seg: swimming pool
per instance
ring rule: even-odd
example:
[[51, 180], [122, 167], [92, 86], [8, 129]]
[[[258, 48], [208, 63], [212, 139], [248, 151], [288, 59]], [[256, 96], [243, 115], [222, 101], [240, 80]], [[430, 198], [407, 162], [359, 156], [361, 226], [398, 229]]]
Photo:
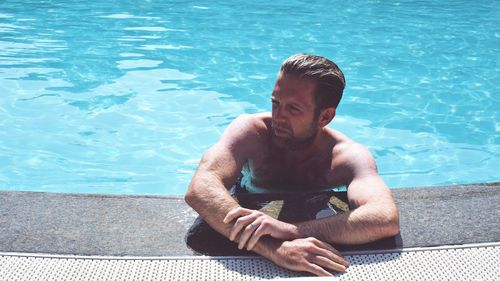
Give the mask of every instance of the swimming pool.
[[194, 4], [187, 1], [63, 1], [7, 1], [0, 2], [0, 190], [142, 194], [183, 194], [202, 153], [215, 142], [227, 124], [241, 113], [270, 111], [269, 96], [281, 61], [293, 53], [306, 52], [327, 56], [339, 64], [347, 77], [347, 87], [336, 118], [330, 126], [366, 145], [376, 157], [381, 175], [392, 188], [403, 187], [499, 181], [500, 143], [499, 98], [500, 6], [497, 1], [402, 1], [391, 3], [384, 1], [313, 1], [206, 1]]

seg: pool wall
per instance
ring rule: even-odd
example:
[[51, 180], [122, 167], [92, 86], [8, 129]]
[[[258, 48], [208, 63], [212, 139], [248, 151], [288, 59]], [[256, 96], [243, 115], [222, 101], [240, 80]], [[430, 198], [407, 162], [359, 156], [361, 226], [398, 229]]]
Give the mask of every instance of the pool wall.
[[[187, 230], [198, 214], [185, 204], [182, 197], [136, 196], [98, 195], [1, 191], [0, 196], [0, 252], [17, 252], [84, 255], [127, 256], [174, 256], [195, 254], [185, 245], [184, 237]], [[401, 214], [401, 233], [396, 239], [396, 248], [405, 248], [444, 245], [457, 245], [469, 243], [500, 242], [500, 183], [481, 184], [403, 189], [392, 190]], [[380, 243], [380, 248], [387, 247]], [[359, 246], [352, 249], [359, 250]]]

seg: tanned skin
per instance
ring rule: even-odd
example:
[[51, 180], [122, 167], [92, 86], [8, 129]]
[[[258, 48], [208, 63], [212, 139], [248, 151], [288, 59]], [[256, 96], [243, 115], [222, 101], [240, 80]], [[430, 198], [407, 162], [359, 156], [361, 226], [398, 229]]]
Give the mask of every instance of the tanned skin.
[[[272, 95], [272, 113], [266, 113], [240, 116], [229, 125], [218, 142], [204, 154], [185, 196], [186, 201], [214, 229], [238, 244], [240, 249], [246, 248], [266, 257], [278, 265], [294, 271], [306, 271], [319, 276], [331, 276], [331, 271], [345, 271], [349, 263], [329, 244], [360, 244], [399, 234], [399, 214], [389, 189], [378, 174], [375, 161], [367, 149], [339, 132], [325, 127], [335, 116], [336, 109], [332, 107], [324, 109], [315, 114], [316, 107], [314, 97], [315, 82], [279, 73]], [[282, 222], [256, 210], [241, 208], [227, 190], [233, 186], [245, 165], [250, 172], [251, 181], [257, 185], [271, 189], [277, 186], [305, 192], [305, 187], [315, 186], [319, 187], [346, 186], [350, 211], [330, 217], [293, 224]]]

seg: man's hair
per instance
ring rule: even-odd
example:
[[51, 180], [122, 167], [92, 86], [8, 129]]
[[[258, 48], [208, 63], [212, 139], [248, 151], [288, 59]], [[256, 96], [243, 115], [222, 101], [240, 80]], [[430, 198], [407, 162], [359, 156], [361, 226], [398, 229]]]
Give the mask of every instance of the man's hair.
[[309, 54], [296, 54], [285, 60], [281, 66], [280, 73], [287, 75], [289, 74], [298, 76], [300, 78], [309, 80], [315, 82], [316, 84], [314, 92], [316, 105], [315, 114], [318, 115], [321, 110], [329, 107], [337, 107], [342, 97], [343, 91], [345, 87], [345, 79], [343, 73], [335, 63], [323, 57]]

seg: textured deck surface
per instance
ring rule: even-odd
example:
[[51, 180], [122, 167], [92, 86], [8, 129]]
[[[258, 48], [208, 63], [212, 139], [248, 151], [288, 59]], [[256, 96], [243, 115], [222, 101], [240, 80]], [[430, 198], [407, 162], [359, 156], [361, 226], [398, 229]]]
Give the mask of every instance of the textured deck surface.
[[[265, 259], [256, 257], [178, 257], [160, 258], [130, 257], [124, 258], [32, 255], [26, 254], [0, 253], [0, 280], [160, 280], [252, 280], [303, 277], [299, 279], [317, 279], [301, 273], [293, 272], [277, 267]], [[408, 249], [401, 251], [386, 251], [368, 254], [358, 254], [352, 253], [345, 256], [351, 264], [347, 271], [327, 280], [500, 280], [500, 243], [493, 244], [467, 245], [456, 247], [446, 247], [415, 249]]]

